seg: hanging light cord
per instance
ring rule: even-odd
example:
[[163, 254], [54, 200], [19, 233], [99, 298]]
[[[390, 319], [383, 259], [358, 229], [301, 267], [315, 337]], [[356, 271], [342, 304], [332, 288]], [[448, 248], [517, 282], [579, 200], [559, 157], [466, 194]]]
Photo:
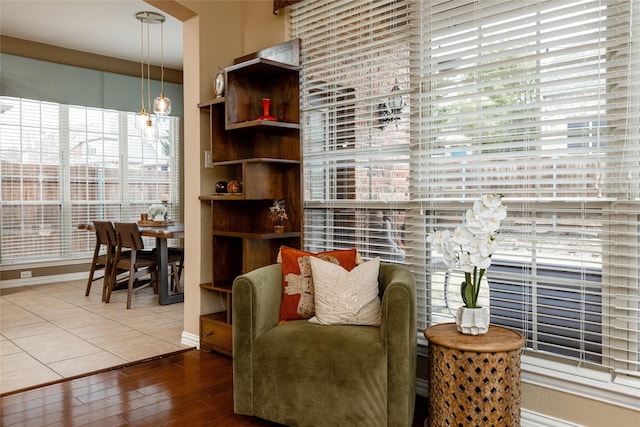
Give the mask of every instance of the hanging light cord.
[[150, 23], [148, 19], [147, 24], [147, 84], [148, 106], [148, 121], [151, 122], [151, 114], [150, 89]]
[[144, 34], [143, 23], [144, 22], [140, 21], [140, 28], [141, 36], [140, 38], [141, 42], [140, 47], [141, 45], [141, 51], [140, 49], [141, 55], [141, 111], [145, 111], [144, 104]]
[[163, 29], [164, 25], [164, 21], [160, 24], [161, 30], [161, 43], [160, 41], [161, 47], [161, 96], [164, 96], [164, 48], [163, 44], [164, 38]]

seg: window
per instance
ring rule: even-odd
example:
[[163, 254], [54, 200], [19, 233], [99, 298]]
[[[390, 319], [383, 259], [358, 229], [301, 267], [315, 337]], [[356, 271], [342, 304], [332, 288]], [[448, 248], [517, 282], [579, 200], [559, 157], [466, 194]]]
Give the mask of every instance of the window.
[[[413, 75], [419, 88], [412, 106], [421, 108], [418, 132], [421, 177], [415, 193], [425, 212], [426, 229], [448, 226], [459, 220], [459, 204], [485, 193], [498, 192], [504, 194], [510, 207], [508, 228], [503, 233], [503, 249], [495, 258], [488, 275], [491, 321], [517, 328], [527, 337], [529, 349], [585, 363], [590, 362], [613, 369], [639, 371], [637, 303], [624, 296], [611, 293], [619, 279], [637, 290], [637, 241], [630, 260], [625, 235], [612, 232], [608, 211], [629, 212], [636, 206], [638, 177], [632, 174], [628, 163], [633, 157], [627, 148], [638, 145], [637, 137], [626, 133], [631, 119], [624, 105], [634, 105], [624, 87], [631, 78], [628, 57], [631, 15], [618, 5], [593, 1], [518, 4], [506, 2], [465, 2], [453, 4], [444, 2], [420, 2], [420, 16], [427, 30], [415, 35], [414, 42], [422, 47]], [[437, 261], [439, 254], [426, 250], [428, 287], [432, 297], [426, 300], [424, 323], [440, 320], [449, 303]], [[620, 351], [606, 342], [616, 337], [631, 340], [629, 350], [620, 362]], [[638, 217], [625, 215], [628, 233], [638, 234]], [[630, 309], [612, 316], [612, 298]], [[618, 279], [610, 274], [615, 269]]]
[[170, 194], [171, 213], [176, 219], [179, 212], [179, 119], [170, 117], [158, 121], [161, 136], [158, 143], [153, 145], [143, 143], [133, 124], [133, 114], [124, 112], [5, 97], [0, 97], [1, 196], [2, 210], [0, 257], [2, 264], [81, 258], [90, 255], [93, 249], [93, 235], [76, 229], [78, 224], [100, 219], [134, 221], [152, 202], [158, 202], [161, 194]]
[[[452, 313], [460, 303], [458, 274], [448, 274], [437, 253], [425, 241], [429, 230], [456, 227], [466, 209], [483, 193], [502, 193], [510, 212], [501, 231], [502, 247], [494, 257], [483, 296], [490, 303], [491, 321], [517, 329], [527, 338], [527, 354], [610, 372], [612, 382], [623, 378], [636, 385], [640, 367], [640, 179], [637, 166], [640, 159], [639, 102], [638, 38], [631, 25], [639, 19], [639, 2], [583, 0], [562, 2], [462, 1], [390, 1], [369, 2], [308, 0], [292, 7], [292, 33], [302, 40], [305, 185], [305, 245], [314, 250], [357, 245], [366, 258], [380, 254], [384, 260], [409, 264], [419, 284], [419, 332], [432, 323], [452, 320]], [[385, 107], [395, 83], [407, 104], [390, 121]], [[378, 234], [386, 229], [377, 216], [391, 216], [391, 230], [404, 253], [395, 257], [393, 243]], [[338, 96], [349, 89], [349, 97]]]
[[366, 2], [302, 2], [300, 10], [293, 12], [296, 37], [302, 38], [303, 50], [310, 56], [304, 60], [302, 90], [304, 170], [305, 246], [312, 251], [357, 246], [364, 257], [380, 256], [382, 260], [403, 262], [406, 256], [403, 239], [404, 231], [404, 211], [408, 208], [409, 192], [409, 138], [407, 122], [408, 108], [390, 109], [391, 99], [405, 99], [408, 95], [409, 55], [407, 25], [409, 10], [405, 2], [389, 1], [378, 2], [379, 7], [373, 8]]

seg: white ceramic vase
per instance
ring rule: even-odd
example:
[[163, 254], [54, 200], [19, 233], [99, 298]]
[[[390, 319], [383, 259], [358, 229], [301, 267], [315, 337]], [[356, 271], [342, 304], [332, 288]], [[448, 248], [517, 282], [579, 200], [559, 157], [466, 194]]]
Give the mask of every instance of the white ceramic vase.
[[489, 312], [485, 307], [473, 308], [469, 308], [462, 306], [457, 309], [456, 316], [456, 322], [457, 330], [462, 333], [468, 335], [478, 335], [487, 334], [489, 327]]

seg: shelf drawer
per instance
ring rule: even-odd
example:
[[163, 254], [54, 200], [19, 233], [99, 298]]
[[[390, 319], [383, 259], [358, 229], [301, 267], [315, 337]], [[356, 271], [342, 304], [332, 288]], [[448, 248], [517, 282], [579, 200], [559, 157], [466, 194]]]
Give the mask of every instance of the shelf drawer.
[[202, 350], [209, 351], [215, 351], [230, 356], [232, 355], [232, 325], [221, 320], [226, 318], [226, 313], [216, 313], [200, 316], [200, 346]]

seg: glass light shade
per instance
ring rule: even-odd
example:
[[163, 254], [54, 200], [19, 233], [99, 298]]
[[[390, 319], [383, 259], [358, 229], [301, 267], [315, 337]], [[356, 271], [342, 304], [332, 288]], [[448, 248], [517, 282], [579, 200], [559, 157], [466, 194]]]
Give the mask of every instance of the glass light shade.
[[155, 143], [158, 138], [158, 130], [157, 126], [154, 126], [151, 120], [147, 120], [145, 127], [142, 129], [141, 134], [143, 142], [150, 143]]
[[171, 114], [171, 101], [169, 98], [165, 97], [163, 93], [161, 93], [160, 96], [154, 99], [153, 108], [154, 114], [161, 116], [165, 116]]
[[143, 107], [140, 112], [135, 115], [134, 124], [135, 122], [135, 128], [139, 130], [143, 130], [146, 125], [148, 119], [148, 115]]

